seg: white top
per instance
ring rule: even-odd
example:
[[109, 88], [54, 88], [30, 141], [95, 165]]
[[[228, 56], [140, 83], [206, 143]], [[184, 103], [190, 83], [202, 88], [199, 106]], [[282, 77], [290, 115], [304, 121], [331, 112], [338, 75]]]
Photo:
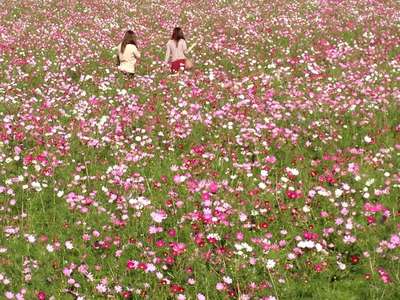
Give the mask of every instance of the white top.
[[175, 40], [169, 40], [166, 46], [166, 51], [165, 62], [169, 62], [171, 58], [171, 62], [181, 59], [186, 59], [185, 55], [188, 51], [187, 50], [187, 45], [185, 40], [184, 39], [180, 39], [177, 44]]
[[121, 45], [120, 43], [117, 47], [118, 52], [118, 56], [120, 60], [120, 64], [118, 67], [119, 70], [124, 72], [131, 73], [135, 73], [135, 70], [136, 58], [140, 58], [140, 53], [135, 45], [131, 44], [127, 44], [123, 53], [121, 51]]

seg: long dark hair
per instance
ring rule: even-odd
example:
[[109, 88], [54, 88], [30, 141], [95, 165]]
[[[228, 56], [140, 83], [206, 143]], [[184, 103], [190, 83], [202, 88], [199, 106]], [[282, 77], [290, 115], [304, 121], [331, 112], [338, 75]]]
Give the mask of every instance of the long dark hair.
[[126, 31], [123, 39], [121, 45], [121, 53], [124, 53], [124, 51], [126, 47], [128, 44], [132, 44], [136, 46], [137, 48], [137, 41], [135, 33], [131, 30], [127, 30], [129, 31]]
[[182, 29], [179, 27], [175, 27], [173, 30], [172, 37], [170, 38], [176, 42], [176, 46], [177, 44], [178, 46], [179, 40], [184, 39], [185, 39]]

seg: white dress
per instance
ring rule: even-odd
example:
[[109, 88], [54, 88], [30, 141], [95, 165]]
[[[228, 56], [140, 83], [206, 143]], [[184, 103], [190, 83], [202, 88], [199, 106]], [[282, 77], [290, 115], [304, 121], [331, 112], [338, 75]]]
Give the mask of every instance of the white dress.
[[130, 73], [135, 73], [135, 65], [137, 60], [135, 59], [140, 58], [140, 53], [135, 45], [131, 44], [126, 45], [125, 49], [123, 53], [121, 51], [121, 45], [120, 43], [117, 47], [118, 55], [120, 61], [120, 65], [118, 67], [119, 70], [123, 72]]

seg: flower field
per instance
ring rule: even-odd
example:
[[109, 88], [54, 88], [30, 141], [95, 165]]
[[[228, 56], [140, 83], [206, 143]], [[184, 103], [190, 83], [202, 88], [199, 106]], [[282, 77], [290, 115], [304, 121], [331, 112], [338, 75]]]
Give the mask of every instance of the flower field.
[[[273, 299], [400, 299], [400, 2], [393, 0], [314, 0], [248, 1], [228, 0], [58, 1], [0, 1], [0, 299], [153, 299], [158, 300]], [[162, 64], [166, 44], [175, 25], [183, 27], [189, 47], [196, 42], [190, 57], [195, 65], [194, 70], [172, 77]], [[136, 78], [128, 80], [116, 71], [114, 47], [120, 42], [127, 28], [136, 32], [142, 56], [136, 67]]]

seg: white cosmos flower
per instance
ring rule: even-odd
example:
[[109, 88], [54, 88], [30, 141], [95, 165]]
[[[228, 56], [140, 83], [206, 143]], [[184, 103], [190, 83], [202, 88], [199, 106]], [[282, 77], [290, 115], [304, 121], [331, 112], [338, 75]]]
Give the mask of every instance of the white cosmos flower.
[[229, 276], [225, 276], [224, 275], [223, 280], [226, 284], [232, 284], [233, 281], [232, 280]]
[[346, 269], [346, 265], [340, 262], [337, 262], [338, 266], [340, 270], [345, 270]]
[[325, 190], [319, 190], [318, 193], [319, 195], [327, 197], [331, 196], [331, 192], [324, 189]]
[[40, 192], [42, 189], [41, 184], [39, 182], [35, 181], [31, 183], [31, 185], [36, 191]]
[[26, 238], [29, 243], [35, 243], [36, 239], [35, 236], [31, 235], [26, 235]]
[[367, 187], [368, 186], [369, 187], [370, 186], [376, 181], [374, 180], [376, 179], [372, 178], [370, 179], [365, 183]]
[[306, 248], [311, 249], [315, 247], [315, 242], [314, 242], [310, 240], [305, 240], [307, 241], [300, 241], [297, 246], [300, 248]]
[[341, 189], [336, 189], [335, 192], [335, 197], [338, 198], [342, 196], [343, 192]]
[[276, 262], [274, 260], [270, 259], [268, 259], [266, 263], [267, 270], [268, 269], [272, 269], [276, 266]]
[[368, 135], [364, 137], [364, 142], [368, 144], [371, 143], [372, 140], [371, 137], [369, 137]]
[[299, 175], [299, 171], [295, 168], [291, 168], [287, 167], [286, 170], [286, 171], [292, 175], [293, 176], [297, 176]]
[[71, 241], [66, 241], [65, 244], [66, 249], [70, 250], [73, 249], [73, 245]]

